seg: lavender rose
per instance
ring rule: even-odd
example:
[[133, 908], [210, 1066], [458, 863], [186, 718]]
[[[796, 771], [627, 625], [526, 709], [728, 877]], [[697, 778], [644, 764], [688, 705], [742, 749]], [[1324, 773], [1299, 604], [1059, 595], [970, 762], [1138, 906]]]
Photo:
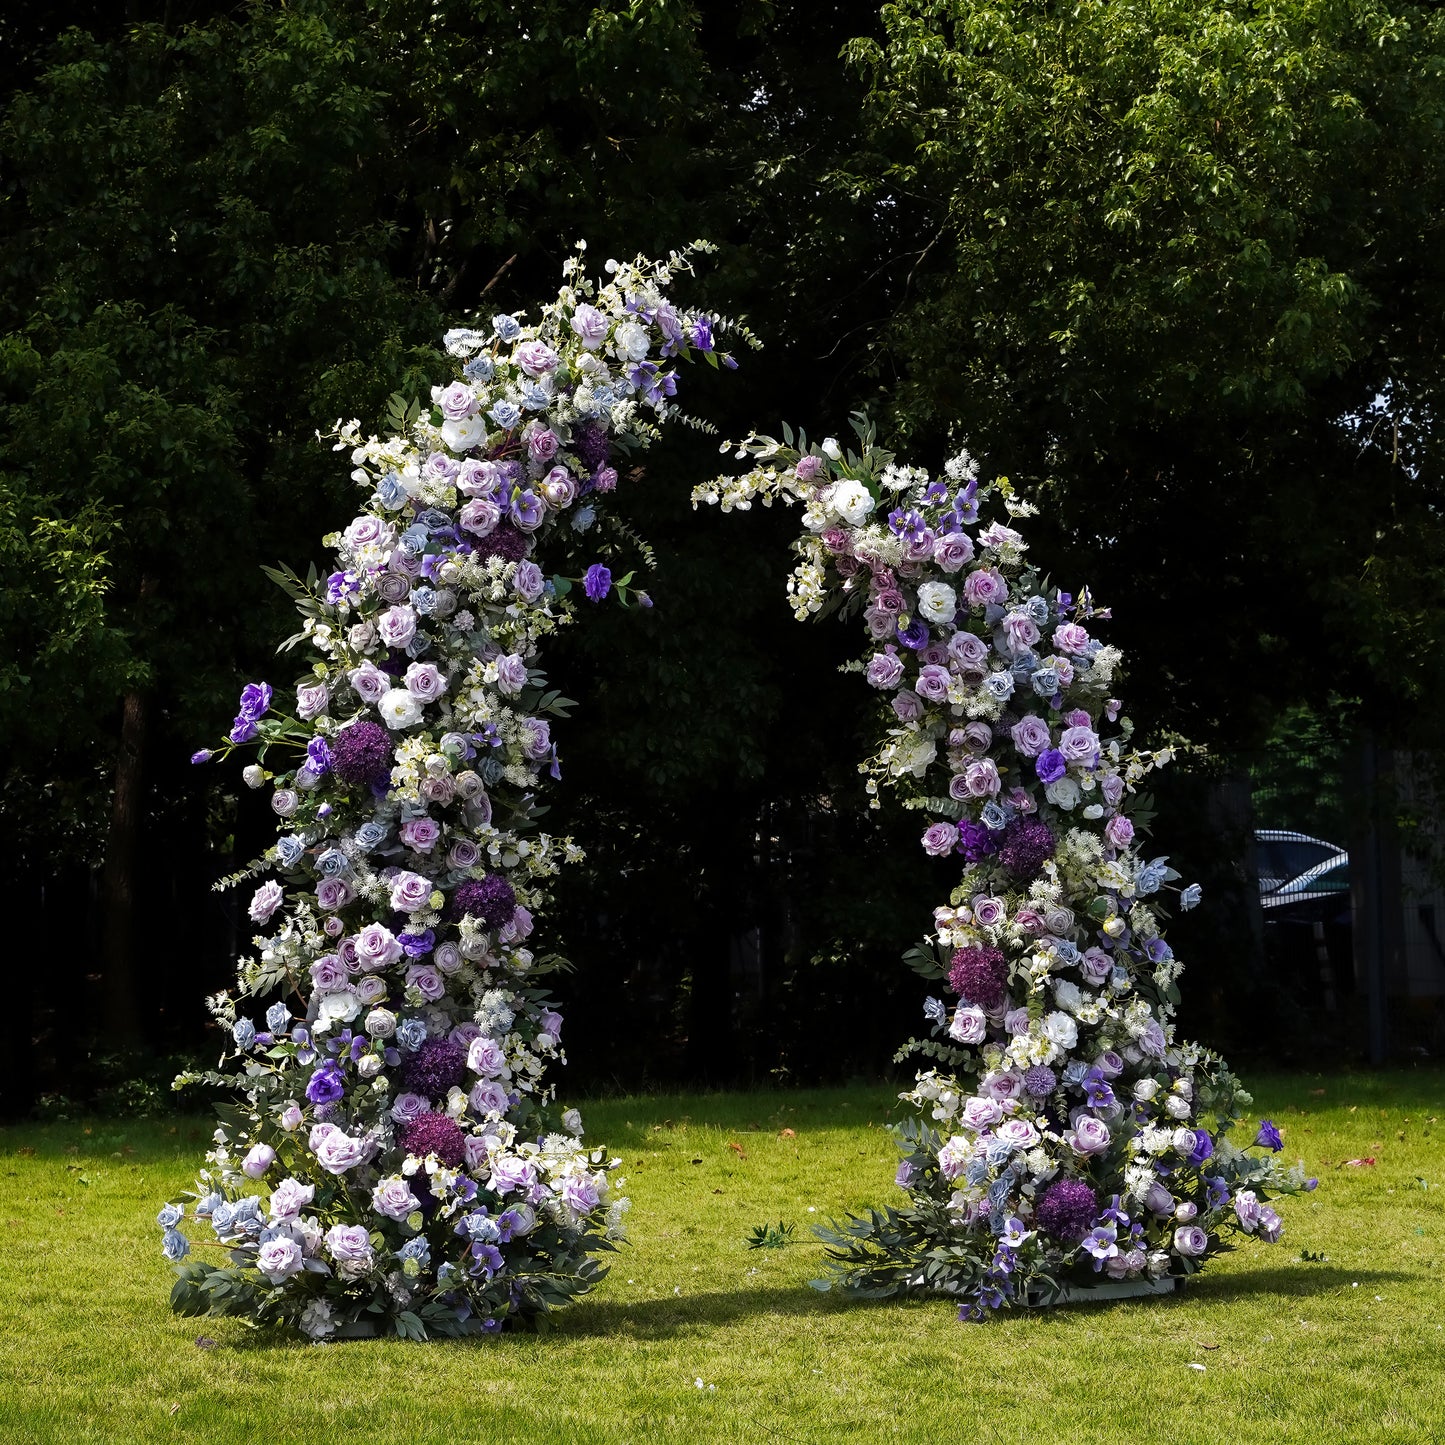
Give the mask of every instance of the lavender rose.
[[903, 664], [891, 647], [887, 652], [875, 654], [868, 664], [866, 679], [872, 686], [882, 689], [896, 688], [901, 681], [904, 670]]
[[405, 1179], [399, 1176], [393, 1176], [378, 1183], [373, 1189], [372, 1204], [374, 1210], [385, 1217], [400, 1222], [420, 1208], [420, 1203]]
[[304, 1258], [301, 1248], [293, 1239], [285, 1235], [277, 1235], [261, 1244], [257, 1254], [256, 1266], [272, 1285], [279, 1285], [303, 1268]]

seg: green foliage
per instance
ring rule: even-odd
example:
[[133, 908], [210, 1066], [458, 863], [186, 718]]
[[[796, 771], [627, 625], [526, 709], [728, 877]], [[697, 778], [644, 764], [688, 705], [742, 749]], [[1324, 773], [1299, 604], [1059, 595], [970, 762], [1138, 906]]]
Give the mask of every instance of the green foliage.
[[[1257, 740], [1274, 706], [1331, 692], [1363, 696], [1367, 715], [1394, 739], [1439, 735], [1440, 651], [1428, 644], [1445, 620], [1445, 536], [1436, 507], [1441, 466], [1439, 217], [1445, 209], [1445, 18], [1437, 7], [1387, 0], [1344, 6], [1323, 0], [1241, 7], [1224, 0], [1099, 0], [1065, 9], [1036, 0], [903, 0], [883, 8], [884, 37], [853, 42], [848, 61], [871, 86], [865, 113], [870, 140], [852, 180], [895, 216], [913, 260], [880, 355], [902, 374], [892, 393], [893, 430], [932, 441], [950, 433], [1046, 496], [1053, 570], [1087, 574], [1122, 619], [1112, 635], [1150, 658], [1130, 679], [1140, 713], [1217, 744]], [[1200, 639], [1184, 669], [1166, 661], [1181, 627]]]
[[766, 1223], [754, 1226], [748, 1237], [748, 1249], [781, 1249], [792, 1243], [795, 1230], [794, 1223], [779, 1220], [776, 1225]]

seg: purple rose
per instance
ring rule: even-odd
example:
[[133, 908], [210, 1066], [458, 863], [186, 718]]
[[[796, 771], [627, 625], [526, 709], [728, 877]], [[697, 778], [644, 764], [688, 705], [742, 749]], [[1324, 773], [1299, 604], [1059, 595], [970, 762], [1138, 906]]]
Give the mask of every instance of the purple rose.
[[268, 1240], [259, 1247], [256, 1259], [256, 1267], [272, 1285], [279, 1285], [304, 1267], [304, 1257], [301, 1247], [289, 1236], [277, 1235]]
[[930, 826], [925, 832], [922, 838], [922, 846], [930, 856], [941, 857], [953, 852], [957, 846], [959, 836], [957, 826], [949, 822], [939, 822]]
[[1073, 763], [1091, 764], [1097, 760], [1100, 745], [1098, 736], [1090, 727], [1075, 727], [1065, 729], [1060, 739], [1059, 750], [1066, 761]]
[[420, 1203], [404, 1178], [392, 1178], [381, 1181], [374, 1187], [372, 1197], [373, 1210], [388, 1218], [400, 1222], [420, 1208]]
[[948, 573], [956, 573], [974, 559], [974, 547], [972, 541], [967, 535], [960, 532], [948, 532], [938, 537], [933, 544], [933, 557], [942, 570]]
[[545, 589], [545, 580], [541, 570], [533, 561], [527, 560], [518, 564], [512, 580], [512, 585], [519, 595], [527, 602], [535, 602], [542, 594]]
[[1085, 628], [1075, 623], [1062, 623], [1055, 630], [1052, 636], [1053, 644], [1059, 651], [1074, 655], [1082, 655], [1089, 643], [1089, 635]]
[[412, 640], [416, 633], [417, 615], [410, 605], [397, 605], [381, 613], [376, 622], [378, 635], [386, 647], [393, 649], [404, 649]]
[[363, 928], [356, 938], [355, 945], [359, 966], [365, 971], [377, 971], [390, 965], [402, 956], [402, 947], [390, 930], [380, 923], [373, 923]]
[[1007, 905], [1003, 899], [984, 895], [972, 899], [971, 908], [975, 922], [981, 927], [994, 927], [1006, 920], [1007, 914]]
[[495, 1080], [483, 1080], [474, 1085], [468, 1096], [469, 1105], [476, 1114], [483, 1116], [491, 1114], [503, 1115], [509, 1106], [509, 1099], [505, 1087]]
[[969, 795], [974, 798], [994, 797], [1000, 791], [1001, 781], [995, 764], [991, 759], [984, 758], [971, 761], [963, 771], [964, 786]]
[[400, 826], [399, 838], [408, 846], [419, 852], [430, 852], [436, 845], [440, 837], [441, 830], [439, 824], [428, 816], [410, 820]]
[[521, 692], [527, 686], [527, 668], [523, 659], [517, 654], [506, 654], [496, 659], [497, 688], [505, 695], [513, 696]]
[[990, 568], [982, 568], [969, 573], [963, 584], [963, 594], [970, 606], [978, 607], [1003, 604], [1008, 598], [1008, 584], [998, 572]]
[[1205, 1230], [1197, 1225], [1183, 1225], [1174, 1232], [1174, 1248], [1179, 1254], [1189, 1257], [1201, 1256], [1208, 1249], [1208, 1236]]
[[415, 913], [428, 907], [432, 889], [431, 881], [425, 877], [409, 870], [402, 870], [391, 882], [390, 902], [392, 907], [402, 912]]
[[493, 1166], [489, 1186], [499, 1195], [511, 1192], [523, 1192], [530, 1189], [536, 1182], [536, 1171], [532, 1164], [515, 1156], [502, 1156]]
[[941, 702], [947, 699], [950, 680], [950, 676], [946, 668], [933, 664], [928, 664], [921, 668], [915, 687], [916, 692], [925, 699], [931, 702]]
[[896, 688], [902, 679], [904, 668], [895, 651], [891, 649], [887, 651], [875, 654], [868, 664], [866, 679], [874, 688], [887, 689]]
[[1135, 831], [1133, 823], [1124, 815], [1117, 815], [1110, 819], [1105, 829], [1105, 836], [1110, 845], [1117, 849], [1126, 848], [1133, 839]]
[[423, 702], [434, 702], [444, 694], [447, 688], [447, 682], [434, 663], [413, 662], [408, 667], [403, 678], [404, 686], [414, 697]]
[[273, 880], [262, 885], [255, 893], [248, 909], [249, 917], [259, 925], [267, 922], [284, 900], [284, 891], [278, 883]]
[[800, 481], [808, 482], [816, 480], [824, 471], [823, 458], [814, 455], [801, 456], [794, 469], [795, 474]]
[[373, 1253], [369, 1233], [365, 1226], [336, 1224], [325, 1235], [326, 1247], [341, 1274], [353, 1277], [365, 1272], [372, 1263]]
[[967, 631], [959, 631], [954, 633], [948, 642], [948, 654], [963, 666], [969, 668], [980, 668], [986, 662], [989, 652], [987, 645], [976, 635]]
[[1067, 764], [1061, 751], [1049, 747], [1039, 755], [1035, 762], [1035, 770], [1038, 777], [1045, 784], [1051, 784], [1062, 778], [1067, 770]]
[[346, 880], [339, 878], [324, 878], [317, 884], [316, 895], [319, 907], [325, 912], [333, 912], [343, 907], [355, 897], [354, 890]]
[[455, 381], [439, 393], [434, 392], [435, 399], [442, 412], [444, 418], [449, 421], [461, 421], [475, 414], [478, 409], [478, 400], [470, 388], [462, 381]]
[[551, 461], [558, 451], [558, 437], [546, 426], [538, 426], [529, 432], [527, 440], [528, 454], [532, 461], [545, 464]]
[[513, 359], [523, 372], [534, 379], [540, 379], [556, 369], [559, 363], [559, 355], [539, 339], [521, 343], [514, 351]]
[[363, 702], [375, 705], [391, 686], [391, 678], [370, 662], [365, 662], [347, 675], [351, 685]]
[[465, 530], [479, 537], [486, 537], [493, 533], [501, 520], [502, 512], [496, 504], [486, 498], [474, 498], [464, 505], [458, 515], [458, 524]]
[[906, 724], [917, 721], [922, 717], [924, 710], [922, 699], [910, 689], [899, 689], [891, 701], [893, 710], [900, 721]]
[[948, 1029], [949, 1035], [958, 1042], [968, 1044], [977, 1044], [984, 1041], [987, 1031], [987, 1021], [983, 1009], [974, 1006], [961, 1004], [956, 1011]]
[[324, 681], [302, 682], [297, 688], [297, 708], [298, 718], [302, 721], [310, 721], [326, 712], [329, 701], [328, 687]]
[[243, 689], [238, 709], [238, 717], [254, 723], [260, 719], [269, 710], [273, 694], [272, 689], [268, 683], [250, 683]]
[[545, 720], [534, 718], [524, 718], [521, 723], [522, 743], [523, 751], [528, 758], [535, 761], [545, 758], [551, 749], [550, 726]]
[[429, 963], [409, 966], [406, 974], [405, 983], [408, 988], [416, 988], [423, 998], [430, 1002], [435, 1002], [442, 998], [445, 993], [445, 982], [439, 971]]
[[589, 567], [585, 575], [583, 584], [586, 596], [595, 603], [606, 598], [611, 590], [612, 582], [610, 570], [602, 564], [598, 563]]
[[364, 1140], [352, 1137], [340, 1129], [336, 1129], [320, 1141], [314, 1152], [318, 1162], [327, 1172], [340, 1176], [364, 1161], [369, 1151]]
[[595, 351], [605, 343], [608, 329], [608, 322], [604, 314], [590, 304], [580, 303], [576, 308], [570, 322], [571, 328], [578, 337], [586, 350]]
[[1089, 1114], [1080, 1114], [1075, 1121], [1070, 1141], [1074, 1152], [1083, 1158], [1103, 1152], [1109, 1148], [1111, 1141], [1110, 1131], [1102, 1121]]
[[1048, 725], [1041, 719], [1033, 715], [1028, 715], [1023, 718], [1009, 730], [1017, 751], [1024, 757], [1037, 758], [1050, 747], [1051, 735]]

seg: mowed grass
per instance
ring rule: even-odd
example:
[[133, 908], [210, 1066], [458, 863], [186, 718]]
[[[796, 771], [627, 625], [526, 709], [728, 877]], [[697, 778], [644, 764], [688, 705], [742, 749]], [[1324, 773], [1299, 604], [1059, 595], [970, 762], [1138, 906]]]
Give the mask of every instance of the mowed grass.
[[[1171, 1442], [1419, 1442], [1445, 1437], [1445, 1073], [1425, 1070], [1384, 1076], [1256, 1078], [1257, 1112], [1280, 1120], [1289, 1158], [1301, 1157], [1322, 1180], [1318, 1193], [1285, 1203], [1286, 1237], [1273, 1248], [1253, 1244], [1219, 1260], [1179, 1298], [1005, 1314], [985, 1326], [959, 1325], [948, 1302], [852, 1303], [807, 1288], [822, 1260], [808, 1227], [831, 1213], [893, 1199], [894, 1152], [885, 1128], [897, 1099], [888, 1088], [644, 1097], [594, 1102], [586, 1112], [589, 1138], [607, 1142], [625, 1162], [632, 1238], [603, 1287], [562, 1316], [554, 1333], [418, 1345], [392, 1339], [317, 1346], [260, 1335], [235, 1321], [174, 1319], [153, 1217], [161, 1200], [188, 1184], [209, 1132], [204, 1122], [61, 1124], [0, 1129], [0, 1438], [6, 1441], [338, 1441], [475, 1442], [790, 1441]], [[748, 1250], [752, 1225], [793, 1222], [796, 1242], [784, 1249]]]

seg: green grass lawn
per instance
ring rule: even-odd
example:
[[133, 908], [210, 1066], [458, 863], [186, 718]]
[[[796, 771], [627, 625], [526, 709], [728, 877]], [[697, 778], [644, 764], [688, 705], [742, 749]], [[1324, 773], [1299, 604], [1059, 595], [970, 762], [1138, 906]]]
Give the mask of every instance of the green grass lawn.
[[[648, 1097], [594, 1102], [586, 1112], [590, 1138], [608, 1143], [625, 1162], [632, 1239], [602, 1288], [561, 1317], [556, 1332], [420, 1345], [389, 1339], [317, 1346], [259, 1335], [234, 1320], [176, 1320], [166, 1305], [171, 1279], [152, 1220], [161, 1201], [188, 1183], [209, 1134], [203, 1121], [57, 1124], [0, 1129], [0, 1309], [0, 1439], [7, 1441], [455, 1441], [459, 1442], [818, 1441], [1265, 1442], [1445, 1441], [1445, 1074], [1426, 1070], [1390, 1076], [1255, 1079], [1258, 1112], [1279, 1119], [1288, 1150], [1322, 1178], [1317, 1193], [1285, 1202], [1286, 1237], [1274, 1248], [1252, 1244], [1216, 1263], [1179, 1298], [1006, 1314], [984, 1326], [959, 1325], [946, 1301], [854, 1305], [807, 1288], [822, 1259], [808, 1226], [832, 1212], [893, 1198], [888, 1088]], [[750, 1227], [779, 1219], [798, 1226], [791, 1247], [749, 1251]]]

